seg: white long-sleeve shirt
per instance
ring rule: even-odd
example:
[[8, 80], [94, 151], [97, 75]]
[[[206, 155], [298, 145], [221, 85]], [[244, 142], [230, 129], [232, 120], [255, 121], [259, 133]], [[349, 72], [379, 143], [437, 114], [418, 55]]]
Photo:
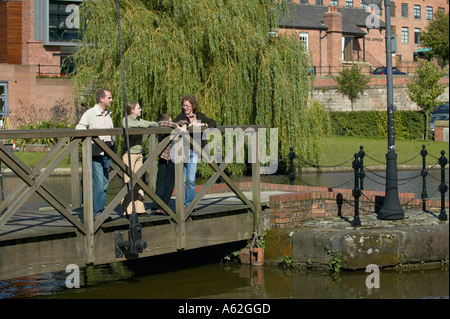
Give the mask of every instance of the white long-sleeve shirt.
[[[105, 111], [97, 104], [91, 108], [86, 111], [82, 116], [79, 123], [77, 124], [76, 129], [104, 129], [113, 128], [113, 124], [111, 116], [111, 111], [107, 109]], [[96, 145], [98, 144], [93, 143], [92, 152], [92, 156], [101, 156], [105, 153]], [[99, 136], [100, 139], [106, 143], [113, 145], [114, 143], [114, 136], [107, 135], [105, 136]]]

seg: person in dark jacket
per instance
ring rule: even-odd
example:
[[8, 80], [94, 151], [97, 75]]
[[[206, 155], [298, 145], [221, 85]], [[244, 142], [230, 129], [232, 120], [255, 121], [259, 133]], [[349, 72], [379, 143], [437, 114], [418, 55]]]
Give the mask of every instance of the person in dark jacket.
[[[158, 157], [158, 166], [156, 186], [156, 195], [168, 206], [173, 192], [175, 180], [175, 171], [174, 164], [170, 157], [171, 149], [173, 145], [171, 141]], [[167, 127], [178, 130], [182, 132], [187, 130], [186, 129], [188, 122], [184, 120], [180, 120], [179, 122], [173, 122], [171, 116], [168, 114], [160, 114], [157, 120], [159, 127]], [[165, 214], [158, 204], [154, 203], [152, 208], [153, 214]], [[161, 143], [163, 139], [169, 135], [167, 134], [158, 134], [158, 143]]]
[[[205, 114], [200, 112], [198, 108], [198, 102], [194, 95], [186, 95], [182, 97], [181, 104], [182, 112], [175, 118], [174, 123], [183, 120], [187, 120], [190, 126], [213, 127], [217, 127], [217, 123], [214, 119], [208, 118]], [[196, 196], [195, 179], [199, 155], [191, 148], [189, 148], [188, 160], [185, 161], [184, 166], [184, 181], [186, 186], [184, 202], [184, 206], [187, 207]], [[206, 146], [207, 141], [202, 139], [202, 148]]]

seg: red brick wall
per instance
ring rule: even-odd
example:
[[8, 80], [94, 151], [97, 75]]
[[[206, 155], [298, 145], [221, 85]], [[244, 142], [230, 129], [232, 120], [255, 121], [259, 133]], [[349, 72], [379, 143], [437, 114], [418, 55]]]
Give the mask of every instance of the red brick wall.
[[[392, 32], [397, 35], [397, 43], [398, 53], [393, 55], [393, 65], [399, 67], [402, 71], [412, 73], [415, 68], [415, 63], [413, 59], [413, 53], [418, 51], [420, 45], [414, 43], [414, 29], [418, 28], [424, 31], [430, 22], [426, 18], [426, 6], [433, 7], [433, 14], [440, 8], [444, 8], [445, 13], [449, 13], [449, 5], [447, 0], [393, 0], [391, 3], [391, 18]], [[366, 54], [366, 61], [375, 67], [386, 65], [385, 44], [385, 32], [373, 29], [369, 31], [365, 38]], [[329, 62], [325, 62], [324, 51], [322, 52], [315, 47], [318, 41], [316, 36], [312, 34], [311, 29], [310, 42], [310, 51], [312, 52], [315, 66], [334, 66]], [[408, 27], [409, 33], [408, 44], [401, 43], [401, 27]], [[401, 6], [402, 2], [408, 4], [408, 18], [401, 18]], [[414, 5], [421, 5], [421, 19], [414, 19]], [[385, 10], [383, 1], [380, 20], [385, 22]], [[360, 0], [353, 0], [353, 8], [360, 8]], [[323, 0], [323, 6], [330, 6], [331, 0]], [[345, 0], [339, 0], [339, 7], [345, 7]], [[316, 0], [308, 0], [309, 5], [316, 5]], [[363, 48], [362, 38], [358, 40], [359, 48]], [[361, 54], [358, 60], [358, 56], [355, 51], [355, 60], [361, 62]], [[322, 54], [322, 64], [317, 61]], [[296, 3], [300, 3], [300, 0], [292, 0]], [[340, 42], [338, 47], [341, 48]]]
[[[63, 104], [74, 114], [70, 79], [46, 79], [36, 78], [36, 67], [31, 65], [20, 65], [0, 64], [0, 81], [8, 81], [8, 87], [10, 118], [10, 129], [16, 128], [17, 118], [29, 116], [33, 111], [27, 109], [33, 106], [36, 111], [40, 111], [38, 116], [47, 116], [51, 108], [58, 104]], [[77, 120], [72, 116], [73, 120]]]
[[342, 14], [338, 12], [336, 7], [330, 7], [331, 11], [324, 13], [323, 19], [325, 24], [329, 27], [327, 35], [326, 51], [327, 61], [326, 65], [330, 67], [333, 74], [341, 70], [340, 66], [342, 62]]
[[[354, 215], [354, 199], [352, 195], [352, 190], [346, 189], [334, 189], [322, 187], [315, 187], [295, 185], [261, 183], [261, 191], [286, 191], [291, 193], [270, 196], [269, 200], [270, 218], [270, 226], [273, 228], [292, 228], [298, 226], [301, 221], [313, 218], [331, 216], [338, 216], [337, 196], [339, 192], [343, 195], [344, 203], [341, 208], [341, 215], [350, 217]], [[380, 192], [364, 190], [363, 193], [365, 195], [360, 197], [359, 214], [362, 215], [375, 212], [375, 203], [378, 196], [384, 196], [384, 192]], [[414, 193], [399, 193], [400, 202], [404, 209], [422, 209], [422, 200], [414, 197]], [[231, 191], [226, 184], [214, 184], [207, 193], [224, 192]], [[241, 191], [247, 191], [252, 189], [252, 182], [240, 182], [236, 184]], [[428, 208], [441, 206], [440, 200], [428, 200], [426, 204]], [[447, 200], [445, 204], [447, 208], [450, 202]], [[203, 185], [197, 186], [199, 192]]]
[[449, 126], [449, 122], [448, 120], [446, 121], [436, 121], [435, 124], [434, 140], [438, 142], [444, 142], [444, 128], [447, 128], [447, 130]]

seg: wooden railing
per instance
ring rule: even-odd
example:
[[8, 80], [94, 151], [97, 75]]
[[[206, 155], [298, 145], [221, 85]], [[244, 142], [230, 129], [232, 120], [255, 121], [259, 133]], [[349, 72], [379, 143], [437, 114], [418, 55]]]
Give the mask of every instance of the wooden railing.
[[[22, 138], [55, 138], [59, 140], [39, 163], [36, 167], [30, 168], [2, 143], [0, 143], [0, 161], [12, 170], [22, 181], [0, 204], [0, 230], [35, 192], [40, 196], [84, 235], [87, 239], [87, 247], [92, 246], [96, 232], [102, 224], [111, 214], [128, 192], [128, 185], [124, 184], [112, 200], [108, 203], [100, 217], [93, 221], [92, 175], [92, 143], [96, 143], [111, 159], [110, 180], [116, 176], [123, 178], [123, 173], [128, 173], [128, 168], [119, 156], [108, 147], [98, 136], [107, 135], [123, 136], [123, 128], [114, 129], [86, 130], [65, 129], [45, 130], [12, 130], [0, 131], [0, 140], [16, 140]], [[171, 128], [150, 128], [148, 129], [129, 129], [129, 135], [143, 135], [144, 140], [148, 139], [148, 155], [139, 170], [133, 174], [133, 184], [138, 186], [168, 214], [177, 227], [177, 249], [183, 249], [185, 241], [184, 231], [186, 222], [199, 203], [219, 176], [255, 216], [255, 220], [259, 220], [261, 212], [260, 189], [260, 165], [258, 155], [252, 164], [252, 179], [253, 185], [252, 200], [249, 200], [224, 172], [230, 161], [224, 161], [220, 164], [215, 162], [207, 152], [203, 151], [190, 135], [185, 132], [184, 137], [188, 137], [192, 148], [202, 153], [202, 159], [214, 169], [213, 173], [188, 207], [184, 210], [184, 195], [183, 162], [175, 163], [175, 212], [155, 194], [156, 167], [156, 161], [159, 155], [170, 142]], [[71, 169], [71, 204], [60, 198], [46, 185], [46, 181], [66, 157], [70, 157]], [[256, 151], [258, 143], [258, 130], [264, 126], [224, 126], [217, 129], [224, 133], [227, 128], [241, 128], [250, 140], [256, 141]], [[81, 206], [83, 211], [82, 219], [76, 217], [72, 212]], [[240, 147], [244, 147], [244, 143], [236, 144], [233, 148], [232, 158], [234, 158]], [[157, 144], [157, 134], [169, 134], [165, 139]], [[146, 184], [141, 177], [148, 171], [150, 181]], [[81, 145], [81, 166], [78, 160]], [[182, 138], [178, 138], [177, 143], [181, 143]], [[94, 257], [90, 256], [88, 260]]]

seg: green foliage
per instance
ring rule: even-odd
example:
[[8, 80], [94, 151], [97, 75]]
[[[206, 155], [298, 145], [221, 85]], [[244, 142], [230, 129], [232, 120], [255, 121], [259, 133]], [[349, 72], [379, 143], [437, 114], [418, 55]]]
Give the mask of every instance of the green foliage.
[[281, 259], [280, 263], [280, 267], [281, 266], [285, 268], [294, 268], [296, 266], [297, 262], [292, 256], [285, 256]]
[[[18, 129], [55, 129], [74, 128], [74, 124], [68, 124], [68, 120], [57, 121], [50, 119], [48, 120], [40, 120], [24, 124], [18, 126]], [[20, 139], [16, 140], [16, 147], [22, 148], [26, 144], [38, 144], [53, 145], [57, 143], [59, 139], [52, 137], [46, 138], [28, 138]]]
[[[278, 128], [279, 154], [287, 154], [291, 145], [295, 152], [312, 161], [317, 161], [320, 153], [319, 136], [325, 134], [329, 128], [328, 114], [324, 106], [308, 99], [313, 79], [307, 75], [312, 60], [297, 37], [291, 36], [270, 37], [268, 33], [278, 27], [272, 23], [278, 21], [279, 7], [271, 0], [211, 0], [207, 1], [191, 0], [170, 1], [166, 0], [129, 0], [121, 2], [121, 23], [127, 100], [138, 100], [143, 108], [143, 118], [153, 120], [161, 113], [168, 113], [175, 117], [180, 111], [180, 99], [185, 94], [195, 94], [200, 103], [200, 110], [217, 121], [219, 125], [263, 124], [268, 128]], [[123, 115], [123, 102], [115, 0], [85, 2], [80, 13], [83, 38], [80, 48], [74, 56], [76, 67], [76, 75], [73, 80], [74, 96], [81, 96], [85, 105], [93, 105], [95, 92], [99, 87], [107, 87], [112, 91], [115, 101], [112, 106], [114, 124], [118, 126]], [[238, 171], [243, 169], [238, 165], [230, 169]]]
[[339, 252], [331, 249], [327, 247], [326, 250], [327, 254], [331, 256], [329, 262], [327, 266], [327, 270], [330, 272], [335, 272], [335, 273], [340, 271], [342, 262], [342, 253]]
[[[332, 134], [338, 136], [355, 136], [369, 138], [378, 138], [382, 139], [387, 138], [387, 116], [386, 111], [363, 111], [361, 112], [330, 112]], [[411, 111], [396, 111], [394, 119], [395, 131], [395, 138], [408, 140], [413, 139], [421, 139], [424, 134], [424, 129], [428, 126], [424, 125], [425, 115], [423, 112]]]
[[361, 69], [357, 64], [353, 64], [351, 68], [344, 68], [339, 74], [339, 76], [334, 77], [335, 81], [338, 83], [337, 90], [350, 99], [351, 103], [351, 108], [353, 111], [353, 104], [359, 97], [368, 87], [368, 84], [371, 78], [361, 73]]
[[[409, 98], [418, 104], [418, 106], [422, 108], [426, 114], [425, 123], [428, 123], [428, 114], [439, 104], [438, 97], [445, 91], [445, 86], [438, 83], [441, 77], [443, 77], [447, 71], [446, 69], [440, 69], [434, 61], [420, 60], [413, 79], [407, 83]], [[428, 138], [428, 130], [426, 130], [426, 138]]]
[[420, 33], [420, 38], [421, 46], [425, 48], [431, 48], [432, 50], [426, 53], [430, 57], [436, 57], [438, 60], [441, 67], [444, 67], [449, 61], [449, 13], [442, 12], [441, 10], [437, 10], [435, 14], [433, 19], [425, 30]]

